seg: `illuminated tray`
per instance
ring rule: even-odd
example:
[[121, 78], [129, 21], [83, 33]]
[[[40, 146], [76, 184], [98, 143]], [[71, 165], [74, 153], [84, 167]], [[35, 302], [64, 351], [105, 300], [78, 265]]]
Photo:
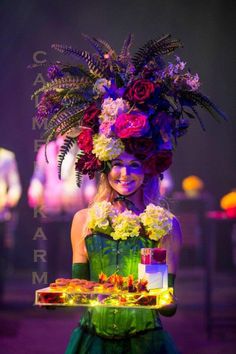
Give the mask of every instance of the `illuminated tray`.
[[157, 309], [162, 306], [171, 302], [172, 297], [171, 294], [171, 288], [167, 290], [159, 289], [151, 290], [148, 292], [144, 291], [138, 293], [119, 290], [110, 292], [98, 291], [97, 290], [82, 292], [72, 292], [64, 290], [54, 290], [49, 287], [43, 289], [37, 290], [35, 294], [35, 305], [40, 306], [80, 306], [89, 307], [94, 306], [128, 308], [148, 308]]

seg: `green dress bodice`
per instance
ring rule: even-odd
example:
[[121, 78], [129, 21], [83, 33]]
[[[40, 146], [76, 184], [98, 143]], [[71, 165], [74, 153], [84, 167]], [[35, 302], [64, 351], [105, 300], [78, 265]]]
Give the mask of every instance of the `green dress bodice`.
[[[95, 233], [87, 236], [85, 240], [88, 254], [90, 271], [90, 280], [97, 281], [100, 273], [103, 272], [108, 276], [116, 273], [125, 276], [133, 274], [135, 280], [138, 278], [138, 263], [140, 263], [140, 249], [157, 247], [157, 242], [142, 236], [136, 237], [130, 237], [126, 240], [115, 240], [111, 237], [101, 233]], [[88, 310], [81, 320], [81, 326], [93, 333], [107, 337], [123, 337], [147, 330], [162, 327], [156, 310], [144, 309], [128, 309], [106, 308], [88, 308]]]

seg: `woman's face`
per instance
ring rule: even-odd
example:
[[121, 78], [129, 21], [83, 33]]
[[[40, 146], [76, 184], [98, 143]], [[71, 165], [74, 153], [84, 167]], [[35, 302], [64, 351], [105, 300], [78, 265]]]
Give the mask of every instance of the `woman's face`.
[[136, 192], [142, 184], [144, 179], [144, 172], [142, 164], [135, 156], [124, 152], [115, 159], [111, 161], [111, 169], [108, 175], [108, 180], [110, 185], [115, 191], [121, 195], [127, 196]]

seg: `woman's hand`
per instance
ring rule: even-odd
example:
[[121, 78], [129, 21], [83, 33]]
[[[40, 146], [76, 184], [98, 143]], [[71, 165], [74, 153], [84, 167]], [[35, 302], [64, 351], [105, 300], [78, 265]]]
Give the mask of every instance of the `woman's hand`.
[[168, 317], [172, 316], [176, 313], [177, 307], [177, 300], [174, 294], [174, 292], [173, 288], [168, 288], [168, 290], [164, 290], [159, 296], [159, 300], [158, 302], [159, 308], [158, 310], [161, 315]]

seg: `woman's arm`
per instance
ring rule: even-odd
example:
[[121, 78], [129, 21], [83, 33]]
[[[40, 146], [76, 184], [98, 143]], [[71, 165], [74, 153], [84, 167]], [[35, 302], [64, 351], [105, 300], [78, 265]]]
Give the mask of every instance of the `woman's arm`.
[[76, 213], [73, 219], [71, 230], [71, 238], [73, 258], [72, 271], [72, 278], [89, 279], [89, 266], [86, 247], [85, 242], [85, 238], [87, 230], [87, 209], [83, 209]]
[[168, 273], [172, 274], [176, 274], [179, 262], [179, 258], [182, 241], [182, 234], [178, 220], [174, 217], [173, 221], [173, 225], [171, 233], [162, 239], [161, 243], [161, 247], [165, 248], [167, 252], [167, 257]]
[[[160, 246], [166, 249], [167, 253], [168, 276], [168, 287], [174, 288], [174, 283], [177, 269], [179, 261], [179, 256], [181, 247], [182, 239], [182, 235], [180, 227], [178, 220], [175, 217], [173, 220], [173, 226], [171, 234], [170, 234], [163, 239]], [[164, 316], [173, 316], [177, 309], [177, 303], [174, 295], [173, 294], [172, 303], [163, 307], [159, 309], [159, 313]]]

